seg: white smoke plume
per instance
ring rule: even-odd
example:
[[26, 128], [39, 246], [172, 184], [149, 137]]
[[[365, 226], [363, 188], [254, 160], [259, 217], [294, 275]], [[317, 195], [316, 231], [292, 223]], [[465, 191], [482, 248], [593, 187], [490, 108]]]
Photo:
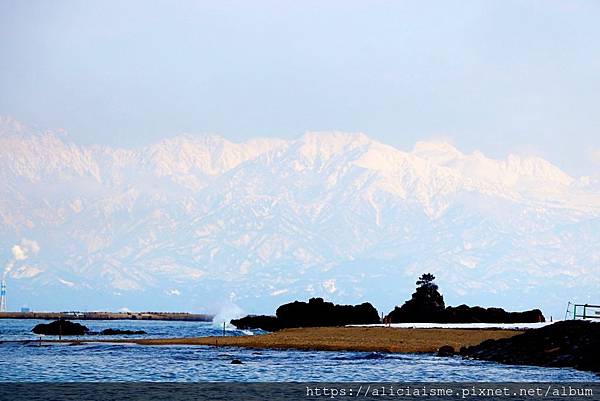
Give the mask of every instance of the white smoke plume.
[[5, 264], [4, 270], [2, 278], [5, 279], [17, 262], [25, 260], [39, 252], [40, 248], [37, 242], [26, 238], [22, 238], [20, 244], [15, 244], [11, 249], [12, 256], [10, 260]]

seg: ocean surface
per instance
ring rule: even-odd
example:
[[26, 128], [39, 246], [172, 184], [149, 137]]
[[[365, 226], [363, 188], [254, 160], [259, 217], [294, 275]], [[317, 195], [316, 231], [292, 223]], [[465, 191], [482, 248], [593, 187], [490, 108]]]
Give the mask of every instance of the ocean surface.
[[[549, 368], [503, 365], [492, 362], [465, 360], [461, 358], [440, 358], [433, 355], [413, 354], [394, 354], [363, 352], [304, 351], [288, 350], [257, 350], [227, 347], [189, 346], [149, 346], [109, 343], [90, 343], [81, 345], [55, 344], [42, 341], [54, 337], [46, 336], [41, 341], [27, 342], [22, 340], [39, 340], [30, 330], [36, 325], [47, 321], [8, 319], [0, 319], [0, 381], [4, 382], [145, 381], [189, 382], [202, 381], [379, 381], [396, 382], [419, 381], [546, 381], [580, 382], [600, 381], [600, 377], [594, 374], [566, 368]], [[114, 321], [80, 321], [94, 331], [100, 331], [106, 328], [144, 330], [149, 334], [141, 336], [112, 336], [109, 338], [162, 337], [181, 337], [222, 335], [222, 328], [205, 322], [139, 321]], [[225, 335], [241, 335], [251, 333], [228, 328]], [[243, 364], [230, 364], [233, 359], [240, 359]], [[86, 339], [107, 337], [86, 335]]]

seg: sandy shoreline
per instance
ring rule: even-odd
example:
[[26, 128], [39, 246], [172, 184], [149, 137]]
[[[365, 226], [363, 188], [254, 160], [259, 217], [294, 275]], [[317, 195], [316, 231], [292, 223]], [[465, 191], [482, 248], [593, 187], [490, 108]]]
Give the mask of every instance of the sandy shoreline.
[[409, 329], [378, 327], [318, 327], [316, 328], [307, 328], [287, 329], [272, 333], [261, 335], [230, 337], [215, 337], [148, 339], [64, 340], [60, 342], [77, 343], [98, 342], [121, 343], [130, 343], [142, 345], [185, 345], [228, 346], [270, 349], [328, 350], [333, 351], [371, 351], [403, 353], [417, 353], [436, 352], [442, 345], [450, 345], [458, 351], [462, 346], [470, 346], [480, 344], [483, 340], [506, 338], [522, 333], [520, 330], [472, 329]]

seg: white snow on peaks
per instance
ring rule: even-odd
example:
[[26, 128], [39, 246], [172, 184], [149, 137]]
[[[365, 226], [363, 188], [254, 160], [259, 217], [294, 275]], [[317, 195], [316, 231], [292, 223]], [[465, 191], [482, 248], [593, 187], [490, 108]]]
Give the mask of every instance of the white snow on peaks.
[[448, 167], [452, 169], [463, 176], [490, 183], [499, 184], [508, 188], [523, 184], [524, 186], [544, 183], [561, 186], [569, 186], [574, 179], [549, 162], [538, 157], [524, 157], [512, 154], [508, 156], [506, 160], [496, 160], [487, 157], [479, 151], [466, 155], [459, 151], [452, 145], [441, 142], [418, 142], [413, 150], [414, 154], [432, 163]]
[[256, 139], [240, 144], [231, 142], [217, 135], [200, 135], [196, 136], [186, 134], [170, 139], [166, 139], [143, 150], [142, 154], [147, 154], [158, 176], [174, 176], [180, 174], [190, 174], [197, 173], [213, 176], [221, 174], [247, 160], [252, 159], [283, 144], [281, 140]]
[[27, 131], [27, 127], [23, 124], [12, 117], [8, 116], [0, 116], [0, 136], [17, 136], [21, 134], [25, 134]]
[[443, 164], [463, 157], [465, 155], [448, 142], [438, 141], [420, 141], [415, 144], [412, 153], [415, 155], [431, 162], [431, 163], [444, 165]]
[[[352, 302], [361, 299], [401, 302], [396, 283], [409, 292], [415, 277], [427, 270], [439, 277], [451, 301], [469, 297], [474, 302], [512, 293], [528, 295], [509, 297], [515, 308], [562, 301], [573, 293], [597, 293], [600, 288], [600, 180], [596, 177], [572, 177], [540, 157], [511, 155], [497, 160], [478, 152], [466, 153], [443, 141], [418, 142], [411, 151], [400, 150], [357, 133], [311, 132], [292, 140], [263, 138], [237, 143], [216, 135], [179, 135], [142, 148], [124, 149], [73, 144], [64, 134], [33, 129], [8, 118], [0, 118], [0, 244], [16, 244], [24, 237], [37, 241], [44, 252], [36, 256], [35, 265], [12, 276], [10, 297], [29, 294], [59, 285], [60, 291], [74, 291], [73, 303], [81, 290], [118, 297], [134, 292], [141, 305], [157, 296], [167, 305], [200, 304], [234, 292], [237, 301], [257, 302], [277, 296], [297, 299], [314, 294]], [[533, 304], [520, 305], [518, 299], [530, 299]], [[124, 305], [116, 298], [115, 307]]]
[[348, 152], [373, 142], [365, 135], [361, 133], [355, 134], [351, 134], [336, 132], [308, 132], [301, 137], [296, 143], [298, 147], [297, 152], [303, 157], [310, 159], [318, 159], [327, 160], [334, 156], [338, 155], [343, 152]]

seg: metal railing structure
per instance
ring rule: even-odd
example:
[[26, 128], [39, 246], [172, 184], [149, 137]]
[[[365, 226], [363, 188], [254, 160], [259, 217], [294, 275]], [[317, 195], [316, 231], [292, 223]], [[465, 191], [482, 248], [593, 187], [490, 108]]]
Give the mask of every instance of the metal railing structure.
[[570, 319], [600, 319], [600, 305], [582, 304], [577, 304], [568, 302], [567, 309], [565, 315], [565, 320]]

